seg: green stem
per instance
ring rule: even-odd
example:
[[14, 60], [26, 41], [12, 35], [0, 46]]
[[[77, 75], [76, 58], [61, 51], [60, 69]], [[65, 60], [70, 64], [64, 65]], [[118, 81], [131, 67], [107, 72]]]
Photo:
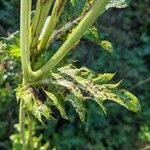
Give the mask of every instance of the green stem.
[[24, 101], [25, 100], [21, 99], [20, 102], [19, 116], [19, 118], [20, 130], [20, 134], [23, 147], [21, 148], [24, 150], [26, 150], [26, 145], [25, 132], [25, 114]]
[[34, 54], [33, 48], [34, 49], [38, 50], [37, 49], [37, 47], [38, 39], [40, 35], [46, 19], [47, 17], [52, 4], [53, 0], [47, 0], [43, 2], [40, 0], [38, 0], [37, 3], [35, 13], [35, 15], [32, 22], [31, 29], [31, 38], [32, 36], [31, 42], [31, 46], [30, 46], [32, 51], [31, 52], [33, 51]]
[[87, 30], [94, 22], [98, 17], [100, 15], [105, 11], [105, 8], [109, 0], [96, 0], [93, 6], [89, 11], [87, 14], [78, 25], [71, 34], [68, 38], [63, 44], [60, 48], [48, 62], [40, 69], [33, 74], [36, 76], [32, 79], [35, 81], [39, 80], [52, 69], [62, 60], [71, 49], [80, 39], [83, 36]]
[[28, 126], [29, 134], [28, 144], [29, 146], [27, 147], [31, 150], [33, 149], [33, 145], [32, 136], [32, 119], [30, 117], [32, 116], [28, 116]]
[[82, 19], [84, 19], [82, 18], [86, 15], [82, 15], [84, 16], [81, 16], [72, 21], [71, 21], [67, 23], [62, 27], [59, 29], [55, 30], [51, 36], [50, 37], [48, 42], [48, 46], [50, 46], [50, 44], [52, 44], [55, 39], [59, 39], [60, 36], [64, 33], [72, 28], [76, 25], [77, 25], [78, 22]]
[[[47, 46], [47, 47], [51, 45], [55, 39], [56, 40], [59, 39], [60, 36], [64, 33], [72, 28], [76, 25], [77, 25], [77, 23], [86, 15], [83, 15], [79, 17], [74, 20], [67, 23], [62, 27], [60, 29], [54, 30], [52, 34], [49, 39]], [[36, 53], [35, 58], [39, 59], [37, 58], [42, 54], [40, 53]]]
[[[21, 10], [20, 27], [20, 40], [21, 58], [22, 67], [23, 77], [23, 86], [27, 84], [28, 83], [30, 79], [29, 78], [30, 73], [32, 73], [30, 61], [30, 24], [31, 6], [32, 0], [21, 0]], [[25, 131], [25, 114], [26, 114], [24, 106], [24, 99], [21, 99], [20, 102], [19, 119], [20, 128], [20, 132], [21, 140], [23, 145], [22, 149], [25, 150], [26, 150], [26, 146]]]
[[66, 2], [68, 1], [66, 0], [56, 0], [56, 2], [55, 2], [53, 10], [51, 15], [50, 18], [48, 25], [41, 40], [38, 48], [39, 52], [39, 54], [41, 54], [43, 50], [43, 48], [44, 50], [52, 33], [55, 28], [59, 18], [64, 7]]
[[20, 24], [20, 41], [21, 57], [22, 68], [23, 74], [23, 78], [24, 82], [28, 82], [29, 78], [29, 74], [33, 71], [31, 70], [30, 57], [30, 33], [31, 35], [30, 28], [30, 22], [31, 8], [31, 4], [32, 0], [21, 0], [21, 16], [20, 21], [21, 19]]

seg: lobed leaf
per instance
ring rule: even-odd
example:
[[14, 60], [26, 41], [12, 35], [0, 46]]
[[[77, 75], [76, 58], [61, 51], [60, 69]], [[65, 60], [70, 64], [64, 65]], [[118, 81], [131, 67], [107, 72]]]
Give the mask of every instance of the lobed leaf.
[[[51, 106], [55, 106], [59, 110], [62, 117], [68, 120], [68, 117], [64, 105], [65, 102], [70, 102], [76, 111], [79, 115], [81, 122], [85, 122], [86, 109], [85, 104], [85, 100], [90, 99], [94, 100], [100, 107], [105, 114], [107, 114], [106, 109], [104, 105], [105, 101], [112, 101], [117, 103], [132, 111], [136, 112], [141, 110], [141, 107], [137, 98], [133, 94], [126, 90], [118, 88], [121, 82], [115, 83], [108, 83], [111, 81], [115, 74], [109, 73], [99, 74], [92, 71], [85, 67], [77, 68], [71, 64], [60, 68], [59, 68], [51, 73], [49, 79], [42, 80], [38, 83], [38, 86], [29, 86], [24, 88], [20, 88], [17, 91], [17, 96], [21, 99], [26, 100], [25, 103], [26, 109], [42, 122], [42, 116], [51, 119], [52, 117]], [[51, 105], [48, 107], [45, 102], [50, 102]], [[44, 88], [46, 84], [46, 91]], [[43, 93], [42, 91], [43, 88]]]
[[[110, 80], [111, 80], [114, 75], [115, 74], [93, 74], [93, 72], [90, 73], [89, 70], [84, 68], [76, 69], [70, 65], [59, 69], [61, 72], [62, 73], [70, 77], [71, 78], [68, 78], [71, 83], [72, 80], [73, 84], [76, 80], [76, 84], [74, 84], [74, 89], [78, 89], [77, 91], [81, 90], [80, 91], [80, 93], [84, 93], [82, 92], [80, 87], [82, 86], [82, 90], [86, 90], [84, 92], [88, 93], [88, 97], [97, 101], [97, 99], [101, 100], [102, 102], [106, 100], [110, 100], [116, 102], [130, 110], [134, 111], [136, 112], [141, 110], [141, 108], [137, 98], [131, 93], [123, 89], [119, 89], [118, 87], [120, 83], [120, 82], [116, 84], [112, 84], [106, 83]], [[86, 78], [82, 78], [84, 77], [79, 75], [83, 73], [82, 72], [87, 75]], [[97, 77], [99, 82], [94, 82]], [[87, 97], [82, 94], [83, 98], [82, 96], [83, 99]], [[72, 90], [72, 92], [76, 92], [76, 90]], [[92, 76], [89, 78], [90, 74]], [[65, 79], [66, 81], [66, 76]]]

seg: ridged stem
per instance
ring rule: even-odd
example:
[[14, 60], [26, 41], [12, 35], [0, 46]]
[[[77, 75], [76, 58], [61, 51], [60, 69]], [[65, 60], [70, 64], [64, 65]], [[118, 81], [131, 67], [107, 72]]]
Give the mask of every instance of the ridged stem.
[[25, 113], [24, 104], [24, 100], [22, 99], [20, 100], [19, 113], [19, 118], [20, 132], [21, 139], [22, 145], [22, 149], [25, 150], [26, 150], [26, 146], [25, 131]]
[[20, 27], [20, 41], [21, 57], [22, 69], [23, 73], [23, 77], [24, 83], [29, 81], [29, 77], [30, 72], [32, 72], [31, 68], [30, 59], [30, 46], [31, 32], [30, 27], [31, 11], [31, 4], [32, 0], [21, 0], [21, 10]]
[[43, 2], [40, 0], [38, 0], [36, 6], [35, 14], [31, 25], [31, 38], [32, 36], [31, 43], [31, 51], [33, 54], [36, 53], [37, 49], [38, 40], [40, 35], [45, 22], [47, 17], [52, 4], [53, 0], [46, 0]]
[[[21, 9], [20, 27], [20, 40], [21, 58], [22, 67], [23, 77], [23, 86], [27, 84], [28, 83], [30, 79], [29, 78], [30, 73], [32, 73], [30, 61], [30, 35], [31, 37], [30, 28], [31, 6], [32, 0], [21, 0], [21, 6], [20, 11]], [[20, 133], [22, 144], [23, 145], [22, 148], [24, 150], [26, 150], [26, 145], [25, 128], [25, 114], [26, 114], [24, 106], [24, 99], [21, 99], [20, 101], [19, 118], [20, 129]]]
[[71, 34], [63, 44], [60, 48], [44, 66], [40, 69], [33, 74], [35, 74], [35, 78], [32, 80], [36, 81], [39, 80], [59, 63], [67, 54], [71, 49], [80, 39], [85, 33], [87, 30], [94, 22], [98, 17], [99, 16], [105, 11], [105, 8], [109, 0], [96, 0], [93, 6], [89, 11], [87, 14], [81, 21]]
[[68, 1], [66, 0], [56, 0], [55, 4], [54, 5], [52, 13], [50, 17], [50, 19], [48, 23], [47, 27], [42, 38], [41, 39], [40, 43], [38, 47], [39, 54], [41, 54], [43, 50], [43, 48], [44, 50], [52, 33], [55, 28], [59, 18], [64, 7], [66, 2]]
[[67, 23], [62, 27], [59, 29], [54, 31], [52, 35], [50, 37], [48, 42], [48, 46], [52, 44], [54, 40], [59, 38], [62, 34], [74, 27], [81, 19], [84, 19], [82, 18], [86, 15], [82, 15], [84, 16], [81, 16], [72, 21], [71, 21]]

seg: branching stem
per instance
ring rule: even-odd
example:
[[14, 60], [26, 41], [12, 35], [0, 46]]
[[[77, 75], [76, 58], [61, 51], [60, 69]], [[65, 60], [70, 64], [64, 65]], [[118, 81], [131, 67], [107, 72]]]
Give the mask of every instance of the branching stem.
[[48, 42], [48, 47], [55, 39], [59, 39], [59, 38], [61, 35], [62, 34], [69, 30], [77, 24], [85, 15], [84, 15], [82, 16], [81, 16], [72, 21], [71, 21], [67, 23], [62, 27], [61, 28], [54, 31], [50, 38]]
[[48, 62], [40, 69], [34, 73], [35, 77], [32, 79], [35, 81], [39, 80], [59, 63], [66, 55], [76, 43], [77, 43], [87, 30], [94, 22], [98, 17], [100, 15], [105, 11], [105, 8], [109, 0], [96, 0], [93, 6], [89, 11], [87, 14], [78, 25], [71, 34], [68, 38], [63, 44], [60, 48]]
[[[35, 14], [32, 22], [31, 29], [31, 51], [33, 54], [36, 53], [37, 49], [38, 39], [40, 35], [46, 19], [47, 17], [52, 4], [53, 0], [47, 0], [43, 2], [40, 0], [38, 0], [36, 6]], [[35, 48], [35, 53], [34, 51]]]
[[[32, 72], [31, 68], [30, 59], [30, 24], [31, 6], [32, 0], [21, 0], [21, 10], [20, 27], [20, 40], [21, 58], [22, 67], [23, 77], [23, 83], [21, 84], [26, 85], [29, 81], [29, 77]], [[19, 119], [20, 128], [20, 132], [21, 140], [23, 145], [22, 149], [25, 150], [26, 150], [26, 146], [25, 129], [25, 116], [26, 114], [24, 106], [24, 99], [21, 99], [20, 102]]]

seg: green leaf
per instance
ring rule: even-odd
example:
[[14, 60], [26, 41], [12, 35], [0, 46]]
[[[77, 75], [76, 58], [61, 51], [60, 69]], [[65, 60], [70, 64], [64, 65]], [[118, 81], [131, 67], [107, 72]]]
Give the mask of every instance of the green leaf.
[[77, 0], [70, 0], [72, 1], [68, 1], [68, 3], [66, 5], [64, 10], [63, 11], [63, 12], [60, 17], [60, 24], [64, 24], [71, 20], [73, 20], [75, 18], [79, 17], [82, 13], [85, 6], [86, 2], [85, 0], [79, 0], [81, 1]]
[[85, 34], [84, 37], [85, 38], [91, 41], [99, 44], [101, 42], [98, 31], [96, 27], [93, 26], [89, 28]]
[[65, 109], [61, 101], [58, 99], [57, 98], [53, 93], [46, 91], [45, 92], [49, 98], [52, 102], [53, 105], [57, 108], [58, 108], [59, 112], [60, 110], [61, 115], [64, 119], [68, 119], [68, 117], [66, 113]]
[[113, 47], [111, 43], [112, 42], [110, 42], [106, 40], [101, 40], [99, 34], [99, 33], [96, 27], [92, 26], [93, 27], [89, 28], [89, 31], [88, 29], [84, 36], [84, 38], [89, 40], [95, 43], [100, 46], [107, 51], [111, 53], [114, 51]]
[[42, 123], [43, 123], [42, 118], [43, 117], [47, 118], [48, 119], [55, 119], [51, 116], [52, 112], [50, 108], [49, 108], [37, 97], [40, 97], [36, 95], [39, 93], [35, 93], [34, 88], [35, 87], [28, 86], [30, 87], [26, 86], [25, 87], [21, 86], [18, 86], [18, 88], [16, 90], [16, 96], [18, 100], [23, 100], [25, 104], [25, 107], [28, 113], [33, 115], [34, 116]]
[[92, 6], [94, 2], [94, 0], [71, 0], [69, 1], [68, 1], [60, 17], [59, 21], [59, 25], [63, 25], [70, 21], [74, 20], [74, 19], [79, 17], [85, 15], [87, 12]]
[[[79, 115], [81, 121], [85, 122], [85, 116], [87, 111], [85, 105], [85, 101], [88, 99], [94, 100], [100, 107], [103, 112], [107, 115], [106, 108], [104, 105], [105, 101], [112, 101], [117, 103], [132, 111], [137, 112], [141, 110], [141, 107], [137, 98], [133, 94], [126, 90], [119, 88], [121, 81], [116, 83], [110, 83], [115, 74], [109, 73], [100, 74], [90, 70], [85, 67], [77, 68], [69, 63], [69, 65], [59, 68], [55, 70], [49, 74], [49, 78], [44, 79], [37, 83], [38, 86], [31, 86], [22, 88], [19, 93], [17, 89], [17, 96], [21, 99], [25, 99], [26, 109], [42, 122], [42, 116], [52, 119], [51, 113], [52, 114], [51, 110], [46, 104], [38, 93], [34, 92], [33, 88], [34, 89], [40, 89], [41, 86], [45, 93], [49, 98], [50, 104], [54, 106], [59, 110], [62, 117], [68, 120], [64, 106], [64, 102], [70, 102], [76, 111]], [[46, 85], [46, 91], [44, 88]], [[35, 90], [39, 92], [41, 90]]]
[[112, 44], [112, 43], [106, 40], [102, 40], [100, 44], [104, 49], [111, 53], [114, 51]]
[[106, 107], [104, 105], [103, 101], [99, 98], [98, 98], [94, 100], [98, 103], [96, 104], [99, 104], [100, 108], [101, 108], [105, 115], [107, 115]]
[[93, 82], [95, 84], [100, 84], [104, 83], [103, 84], [108, 82], [109, 81], [114, 77], [115, 73], [109, 73], [99, 74], [93, 71], [92, 71], [85, 67], [81, 67], [80, 69], [75, 68], [74, 66], [70, 64], [71, 65], [65, 65], [67, 66], [58, 69], [61, 73], [66, 74], [71, 77], [74, 78], [78, 78], [78, 80], [85, 80]]
[[19, 31], [18, 31], [13, 34], [8, 38], [1, 38], [3, 42], [2, 48], [7, 54], [9, 56], [13, 58], [20, 58], [20, 42], [19, 35]]
[[107, 6], [106, 5], [106, 9], [114, 7], [117, 8], [123, 8], [127, 7], [129, 3], [131, 0], [110, 0]]
[[138, 104], [138, 99], [133, 94], [126, 90], [122, 89], [115, 88], [117, 89], [112, 89], [106, 93], [108, 96], [109, 100], [111, 100], [118, 103], [123, 106], [132, 111], [136, 112], [141, 111], [141, 107], [139, 103]]
[[[97, 99], [101, 100], [102, 102], [106, 100], [110, 100], [116, 102], [130, 110], [134, 111], [136, 112], [141, 110], [141, 108], [137, 98], [131, 93], [123, 89], [119, 89], [118, 87], [120, 84], [120, 82], [116, 84], [103, 83], [105, 82], [103, 81], [107, 82], [112, 79], [112, 77], [115, 75], [111, 74], [102, 74], [104, 75], [98, 74], [93, 74], [93, 72], [90, 73], [88, 69], [82, 68], [78, 69], [71, 65], [68, 65], [68, 66], [60, 68], [59, 71], [64, 74], [70, 77], [68, 79], [70, 83], [72, 81], [74, 85], [73, 85], [75, 90], [71, 89], [72, 91], [73, 92], [80, 93], [80, 96], [84, 96], [82, 98], [84, 99], [88, 97], [89, 97], [92, 99], [97, 101]], [[89, 75], [85, 77], [87, 78], [82, 78], [84, 77], [79, 75], [82, 74], [83, 70], [84, 72], [84, 74]], [[88, 93], [88, 96], [85, 96], [81, 90], [81, 86], [83, 91], [84, 90], [85, 90], [84, 93]], [[97, 82], [92, 81], [95, 80], [95, 76], [97, 79], [97, 77], [99, 78], [98, 82]], [[68, 77], [64, 77], [66, 81], [67, 78]], [[99, 79], [102, 79], [102, 82], [100, 82], [101, 80]], [[88, 77], [91, 75], [91, 78]], [[75, 95], [77, 95], [76, 93]], [[102, 77], [104, 78], [101, 78]], [[105, 79], [107, 80], [104, 80]], [[67, 81], [66, 82], [67, 84]], [[70, 84], [71, 86], [71, 83]], [[79, 92], [76, 92], [77, 91]]]
[[82, 100], [78, 99], [75, 95], [71, 94], [69, 94], [65, 99], [65, 100], [70, 102], [73, 106], [76, 111], [79, 115], [81, 121], [85, 123], [85, 119], [86, 111], [87, 111], [84, 104]]

